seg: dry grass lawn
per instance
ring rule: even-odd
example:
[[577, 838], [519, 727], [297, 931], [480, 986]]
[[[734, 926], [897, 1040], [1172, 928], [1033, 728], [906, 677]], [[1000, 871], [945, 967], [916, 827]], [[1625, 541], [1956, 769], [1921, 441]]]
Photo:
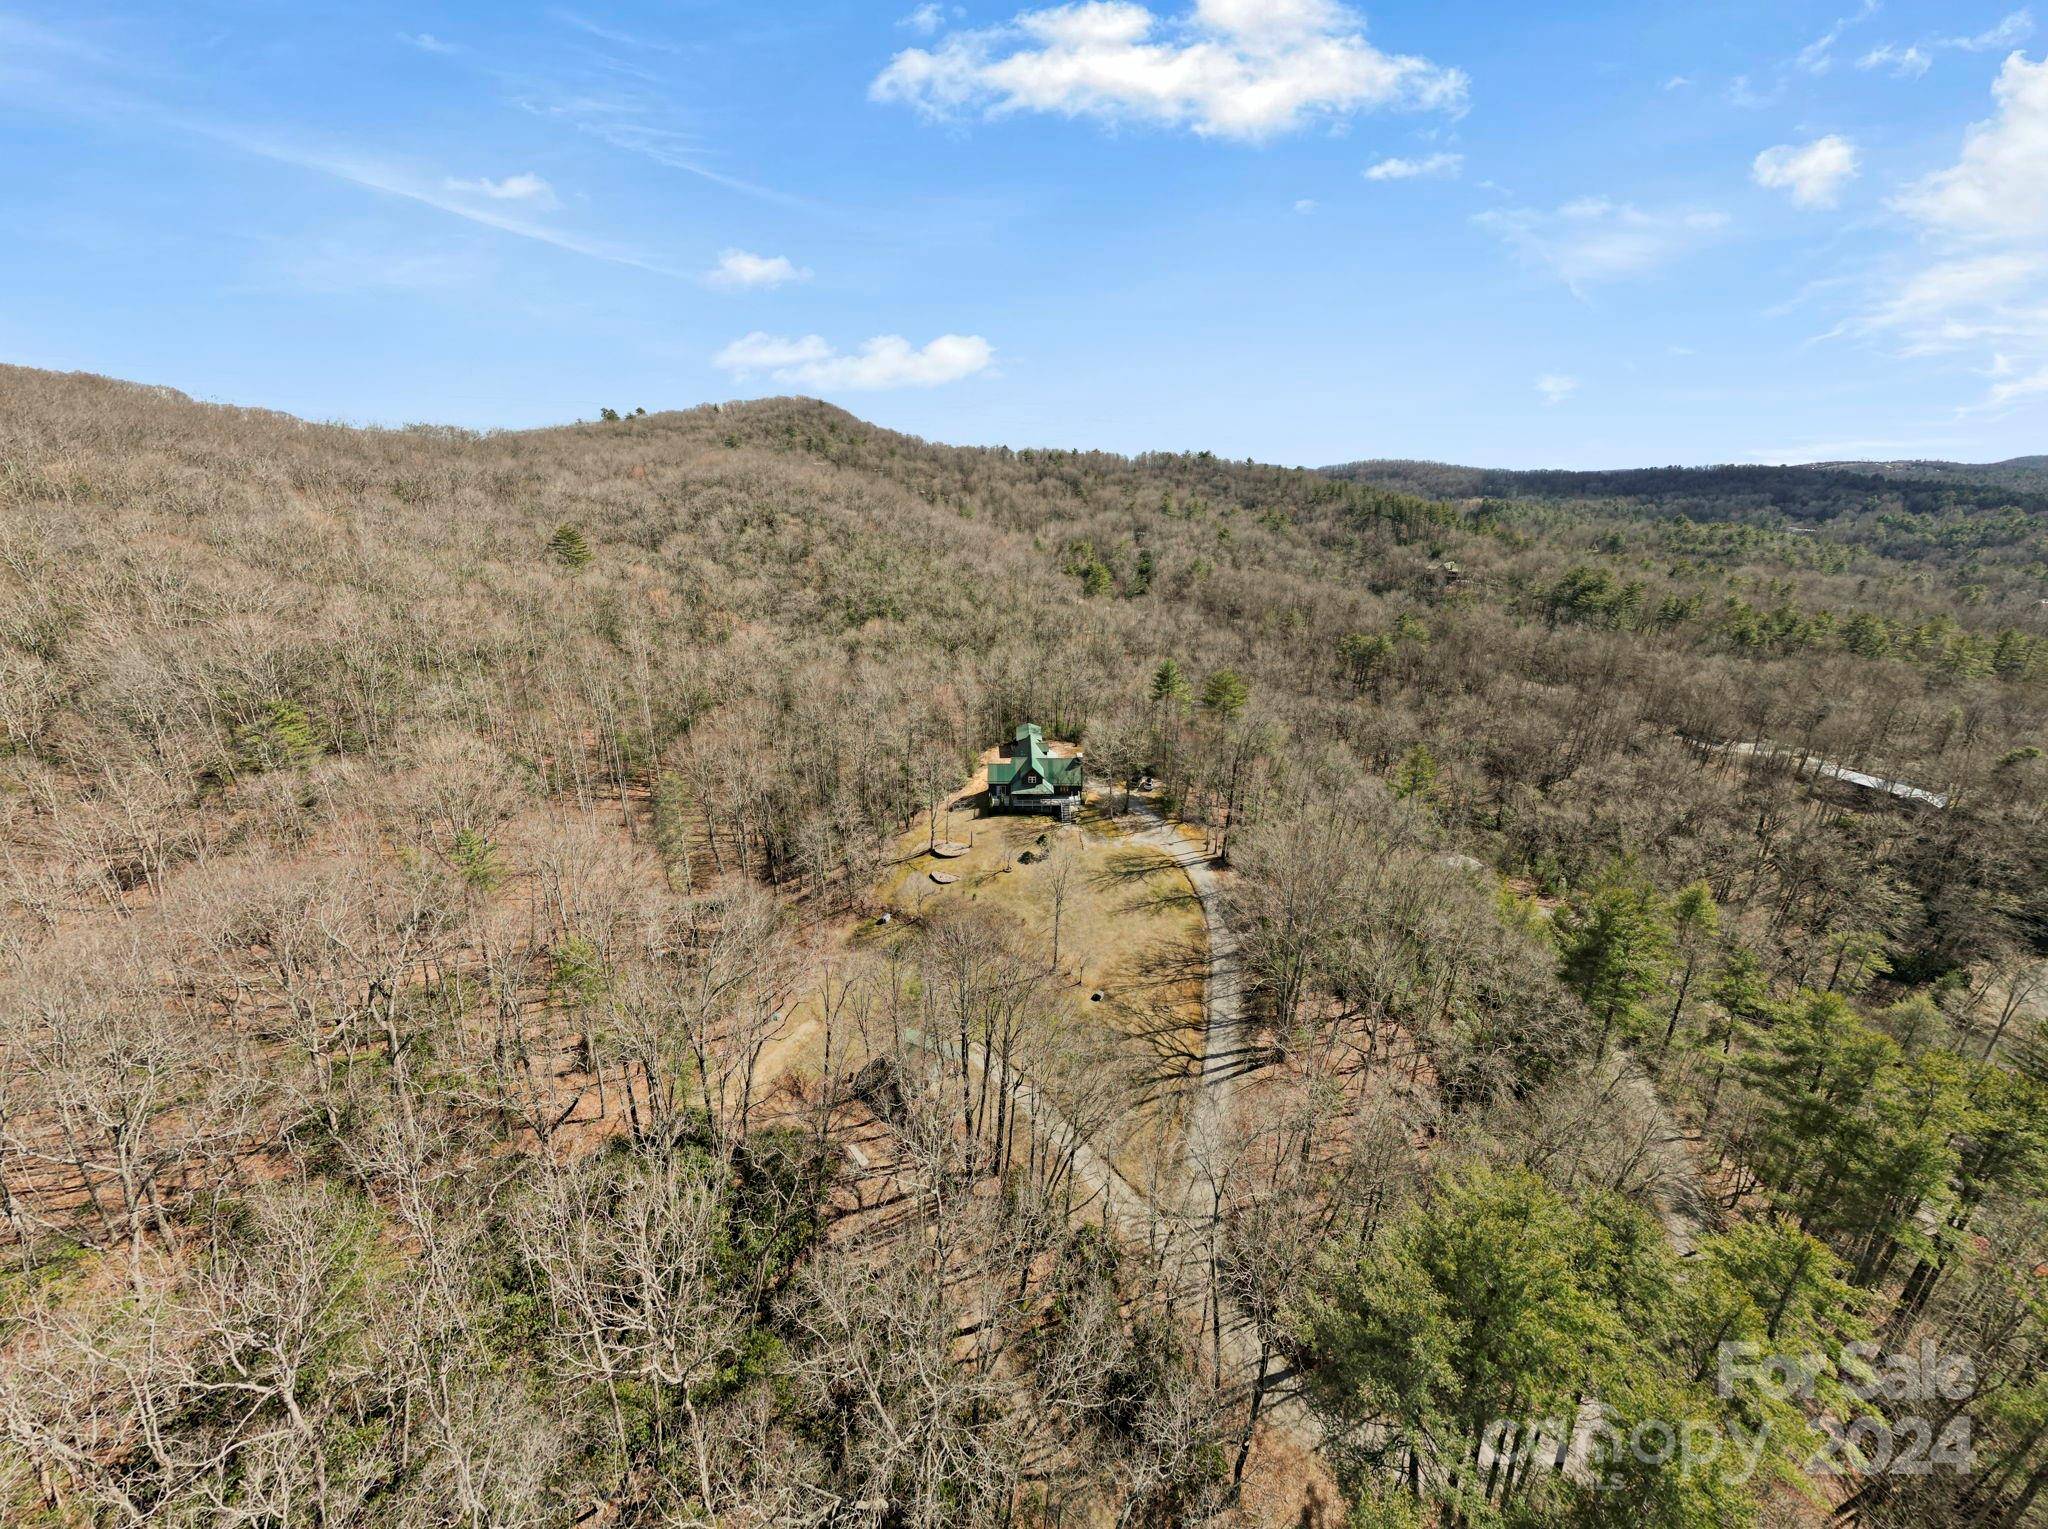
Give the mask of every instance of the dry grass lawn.
[[[951, 902], [968, 903], [1014, 920], [1020, 949], [1041, 952], [1049, 969], [1055, 966], [1054, 925], [1061, 1004], [1044, 1018], [1049, 1026], [1083, 1026], [1114, 1042], [1134, 1081], [1133, 1111], [1142, 1119], [1116, 1153], [1119, 1167], [1140, 1183], [1177, 1146], [1184, 1096], [1199, 1070], [1207, 941], [1200, 905], [1184, 872], [1164, 852], [1133, 839], [1134, 820], [1113, 818], [1100, 795], [1091, 798], [1075, 824], [1062, 824], [1043, 816], [979, 815], [971, 805], [940, 816], [939, 838], [968, 846], [966, 854], [945, 858], [929, 853], [930, 831], [922, 817], [898, 842], [896, 863], [876, 887], [875, 904], [914, 922]], [[868, 923], [859, 938], [887, 938], [889, 926]], [[958, 878], [949, 885], [933, 881], [934, 872]]]

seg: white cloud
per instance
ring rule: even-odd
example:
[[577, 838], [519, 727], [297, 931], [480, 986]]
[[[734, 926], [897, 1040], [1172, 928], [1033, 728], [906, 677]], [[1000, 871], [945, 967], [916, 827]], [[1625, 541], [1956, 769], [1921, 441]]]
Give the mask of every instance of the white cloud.
[[1568, 400], [1579, 390], [1580, 384], [1576, 378], [1566, 375], [1552, 373], [1539, 376], [1535, 383], [1535, 388], [1547, 406], [1556, 407]]
[[935, 3], [925, 3], [918, 6], [896, 24], [924, 36], [935, 35], [946, 23], [947, 18], [945, 8]]
[[1387, 157], [1361, 172], [1367, 180], [1376, 182], [1422, 178], [1450, 178], [1459, 174], [1464, 164], [1463, 154], [1439, 152], [1420, 158]]
[[935, 118], [1029, 112], [1185, 127], [1198, 134], [1255, 141], [1300, 128], [1309, 121], [1378, 108], [1463, 110], [1469, 84], [1463, 72], [1414, 56], [1384, 53], [1366, 40], [1361, 19], [1334, 0], [1198, 0], [1186, 15], [1168, 22], [1135, 0], [1079, 0], [1020, 13], [1007, 25], [954, 32], [933, 48], [911, 48], [898, 53], [869, 87], [874, 101], [909, 105]]
[[459, 50], [454, 46], [428, 33], [409, 34], [399, 33], [400, 40], [421, 51], [438, 54], [453, 54]]
[[1829, 135], [1803, 145], [1777, 145], [1757, 155], [1752, 168], [1753, 180], [1764, 188], [1786, 191], [1795, 205], [1806, 208], [1824, 208], [1836, 206], [1843, 187], [1858, 174], [1858, 154], [1852, 142], [1838, 135]]
[[2037, 64], [2017, 52], [2007, 59], [1993, 89], [1999, 115], [1970, 128], [1958, 164], [1911, 185], [1896, 202], [1899, 208], [1931, 230], [1968, 238], [2048, 235], [2048, 58]]
[[778, 382], [826, 390], [876, 390], [906, 387], [932, 387], [958, 381], [986, 370], [993, 363], [994, 348], [981, 336], [946, 334], [919, 348], [897, 335], [878, 336], [865, 342], [857, 352], [841, 353], [819, 336], [786, 337], [756, 331], [726, 346], [713, 359], [713, 365], [742, 377], [764, 375]]
[[773, 335], [757, 331], [726, 345], [713, 359], [713, 364], [722, 369], [746, 374], [759, 373], [777, 373], [797, 367], [826, 361], [835, 354], [831, 346], [820, 336], [812, 335], [799, 338]]
[[1319, 203], [1314, 199], [1304, 198], [1296, 201], [1293, 205], [1293, 210], [1300, 215], [1311, 215], [1319, 209]]
[[1674, 75], [1667, 79], [1661, 88], [1668, 92], [1688, 88], [1695, 83], [1691, 78], [1683, 75]]
[[1897, 78], [1919, 78], [1927, 73], [1933, 62], [1931, 55], [1916, 44], [1902, 48], [1891, 44], [1885, 44], [1869, 51], [1857, 62], [1857, 69], [1866, 71], [1885, 68]]
[[1594, 284], [1642, 276], [1713, 241], [1727, 226], [1728, 218], [1718, 211], [1695, 209], [1648, 211], [1597, 196], [1573, 201], [1549, 213], [1526, 209], [1507, 209], [1476, 214], [1473, 222], [1503, 239], [1527, 258], [1547, 267], [1576, 292]]
[[1904, 357], [1939, 358], [1970, 366], [1990, 382], [1976, 404], [1963, 412], [2006, 412], [2048, 396], [2048, 59], [2036, 64], [2017, 51], [2006, 59], [1994, 87], [1995, 115], [1968, 128], [1956, 163], [1909, 185], [1891, 205], [1916, 226], [1926, 252], [1916, 263], [1883, 276], [1867, 293], [1860, 311], [1835, 331], [1878, 341]]
[[511, 202], [542, 210], [557, 208], [560, 202], [549, 183], [536, 174], [522, 173], [495, 180], [484, 178], [469, 180], [450, 178], [444, 181], [444, 188], [452, 192], [479, 195], [494, 201]]
[[812, 273], [809, 269], [796, 266], [785, 256], [768, 257], [737, 249], [727, 249], [722, 253], [718, 263], [703, 277], [708, 284], [726, 289], [770, 289], [810, 279]]

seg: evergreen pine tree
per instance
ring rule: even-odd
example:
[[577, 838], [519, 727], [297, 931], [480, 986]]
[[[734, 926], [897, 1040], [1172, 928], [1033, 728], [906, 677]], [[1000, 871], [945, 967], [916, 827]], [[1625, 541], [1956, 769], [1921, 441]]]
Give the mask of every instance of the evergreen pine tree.
[[1249, 686], [1245, 679], [1234, 671], [1226, 669], [1213, 672], [1205, 683], [1201, 700], [1202, 707], [1225, 721], [1233, 720], [1242, 710], [1249, 700]]
[[580, 570], [593, 561], [594, 555], [579, 528], [566, 523], [557, 527], [548, 543], [548, 549], [558, 562], [573, 570]]
[[1154, 703], [1178, 707], [1185, 703], [1190, 693], [1190, 687], [1176, 660], [1170, 657], [1162, 660], [1155, 670], [1151, 681], [1150, 696]]
[[1406, 754], [1398, 767], [1392, 783], [1395, 794], [1402, 799], [1429, 801], [1433, 797], [1440, 767], [1430, 750], [1419, 741]]

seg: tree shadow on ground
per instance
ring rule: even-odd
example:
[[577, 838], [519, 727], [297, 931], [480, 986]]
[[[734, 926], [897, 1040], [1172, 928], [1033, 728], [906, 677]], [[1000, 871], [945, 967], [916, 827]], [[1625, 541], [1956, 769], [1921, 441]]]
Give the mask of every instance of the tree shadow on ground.
[[1182, 1080], [1203, 1066], [1204, 1010], [1187, 1002], [1189, 987], [1199, 996], [1210, 971], [1206, 937], [1196, 933], [1185, 938], [1161, 940], [1139, 953], [1105, 991], [1111, 1007], [1111, 1018], [1129, 1046], [1140, 1059], [1140, 1074], [1146, 1085], [1161, 1086]]
[[1121, 905], [1122, 912], [1160, 911], [1199, 906], [1199, 899], [1178, 865], [1156, 849], [1133, 846], [1112, 851], [1090, 877], [1090, 886], [1099, 891], [1127, 890], [1132, 894]]

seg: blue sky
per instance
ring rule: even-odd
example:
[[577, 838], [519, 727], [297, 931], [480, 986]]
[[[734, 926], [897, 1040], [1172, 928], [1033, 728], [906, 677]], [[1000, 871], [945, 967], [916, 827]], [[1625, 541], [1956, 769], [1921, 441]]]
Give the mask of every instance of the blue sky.
[[1734, 0], [1540, 5], [1502, 0], [1145, 0], [1064, 5], [584, 0], [563, 2], [0, 4], [0, 360], [109, 373], [322, 418], [508, 427], [780, 392], [816, 393], [891, 427], [958, 442], [1208, 450], [1294, 464], [1383, 456], [1560, 466], [1917, 456], [1990, 459], [2048, 448], [2048, 27], [2005, 0]]

